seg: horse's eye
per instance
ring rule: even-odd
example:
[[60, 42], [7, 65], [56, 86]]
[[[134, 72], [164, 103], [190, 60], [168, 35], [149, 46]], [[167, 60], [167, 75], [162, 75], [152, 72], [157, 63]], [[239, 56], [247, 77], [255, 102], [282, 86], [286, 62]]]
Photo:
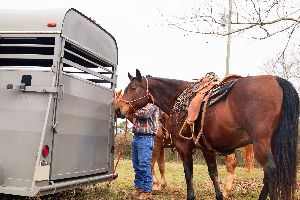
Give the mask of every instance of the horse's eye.
[[136, 87], [135, 86], [131, 86], [130, 89], [134, 91], [136, 90]]

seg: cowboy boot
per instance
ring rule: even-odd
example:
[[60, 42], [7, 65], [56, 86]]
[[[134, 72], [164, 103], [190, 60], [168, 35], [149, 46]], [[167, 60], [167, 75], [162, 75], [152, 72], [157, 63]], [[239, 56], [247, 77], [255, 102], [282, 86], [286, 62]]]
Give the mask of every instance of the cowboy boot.
[[139, 188], [137, 188], [137, 189], [132, 192], [131, 193], [131, 197], [133, 198], [137, 198], [142, 192], [143, 194], [143, 190]]
[[138, 198], [136, 199], [143, 200], [149, 200], [153, 198], [152, 193], [153, 192], [142, 192]]

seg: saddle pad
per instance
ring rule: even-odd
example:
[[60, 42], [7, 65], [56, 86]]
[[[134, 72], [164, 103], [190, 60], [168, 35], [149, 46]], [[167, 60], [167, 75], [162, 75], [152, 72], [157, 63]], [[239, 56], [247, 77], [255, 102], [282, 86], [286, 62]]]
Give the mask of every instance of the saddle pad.
[[209, 99], [208, 107], [216, 103], [226, 97], [234, 85], [239, 79], [234, 79], [236, 80], [231, 80], [224, 84], [218, 87], [213, 89], [212, 93]]

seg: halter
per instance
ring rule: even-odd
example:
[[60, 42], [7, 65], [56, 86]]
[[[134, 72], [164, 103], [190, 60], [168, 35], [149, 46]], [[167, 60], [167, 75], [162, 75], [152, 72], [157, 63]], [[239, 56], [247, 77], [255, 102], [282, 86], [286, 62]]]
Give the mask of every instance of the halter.
[[133, 100], [129, 101], [125, 100], [121, 98], [118, 99], [117, 102], [121, 101], [127, 103], [125, 104], [129, 104], [132, 107], [135, 112], [136, 110], [132, 104], [133, 103], [140, 100], [145, 98], [148, 97], [146, 98], [151, 99], [153, 105], [154, 103], [154, 98], [152, 94], [150, 93], [149, 89], [148, 85], [149, 86], [148, 80], [147, 77], [144, 77], [146, 81], [146, 94], [143, 96]]

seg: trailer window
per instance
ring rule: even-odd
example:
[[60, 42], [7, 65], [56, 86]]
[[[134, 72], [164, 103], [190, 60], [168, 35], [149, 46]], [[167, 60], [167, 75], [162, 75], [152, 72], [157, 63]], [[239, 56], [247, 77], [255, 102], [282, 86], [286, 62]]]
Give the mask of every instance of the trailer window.
[[53, 64], [53, 60], [55, 41], [55, 37], [2, 37], [0, 40], [0, 66], [3, 67], [51, 67]]
[[115, 66], [112, 64], [106, 61], [99, 56], [95, 55], [87, 50], [79, 46], [68, 41], [65, 41], [64, 53], [63, 60], [63, 72], [70, 74], [101, 85], [107, 87], [111, 88], [115, 83], [114, 76]]

